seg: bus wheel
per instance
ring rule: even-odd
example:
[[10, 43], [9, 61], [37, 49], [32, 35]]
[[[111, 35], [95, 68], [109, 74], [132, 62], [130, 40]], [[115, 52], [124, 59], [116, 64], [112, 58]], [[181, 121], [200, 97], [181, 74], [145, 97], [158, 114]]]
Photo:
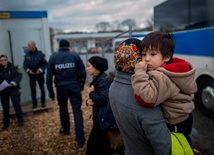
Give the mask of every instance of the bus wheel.
[[214, 119], [214, 79], [210, 78], [206, 78], [208, 79], [205, 79], [198, 84], [198, 90], [196, 94], [195, 95], [196, 103], [197, 105], [204, 114]]

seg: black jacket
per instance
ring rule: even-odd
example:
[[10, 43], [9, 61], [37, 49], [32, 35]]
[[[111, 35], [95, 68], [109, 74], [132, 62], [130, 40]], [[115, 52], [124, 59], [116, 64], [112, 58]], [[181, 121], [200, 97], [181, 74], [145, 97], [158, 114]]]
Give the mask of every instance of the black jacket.
[[41, 69], [43, 74], [45, 73], [45, 70], [47, 66], [47, 60], [46, 62], [45, 56], [42, 52], [36, 49], [36, 51], [32, 52], [31, 51], [27, 53], [26, 53], [24, 61], [24, 66], [23, 66], [25, 71], [28, 72], [29, 70], [33, 70], [31, 71], [35, 72], [37, 71], [37, 69]]
[[107, 74], [105, 73], [100, 73], [91, 83], [90, 85], [93, 85], [95, 89], [96, 90], [89, 93], [89, 98], [93, 100], [94, 103], [93, 108], [93, 115], [96, 116], [100, 108], [101, 107], [107, 105], [109, 101], [109, 96], [108, 96], [110, 84], [108, 80], [106, 78]]
[[80, 57], [77, 53], [73, 52], [70, 52], [68, 48], [62, 48], [58, 51], [60, 52], [55, 53], [50, 57], [47, 68], [47, 87], [50, 88], [52, 87], [53, 75], [55, 79], [54, 80], [56, 86], [70, 85], [74, 85], [74, 90], [76, 86], [82, 84], [80, 85], [84, 86], [86, 78], [86, 74], [85, 67]]
[[5, 80], [10, 84], [11, 84], [19, 88], [20, 88], [20, 85], [19, 84], [22, 79], [22, 74], [20, 70], [19, 70], [17, 66], [15, 66], [9, 62], [8, 61], [8, 65], [5, 69], [3, 65], [0, 65], [0, 83]]

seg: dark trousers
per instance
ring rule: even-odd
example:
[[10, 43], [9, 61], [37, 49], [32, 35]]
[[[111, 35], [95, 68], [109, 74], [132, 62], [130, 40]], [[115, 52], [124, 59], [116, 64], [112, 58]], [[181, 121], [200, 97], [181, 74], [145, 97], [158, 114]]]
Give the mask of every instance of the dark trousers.
[[98, 125], [95, 123], [90, 133], [89, 138], [87, 143], [87, 147], [86, 154], [84, 155], [112, 155], [113, 153], [112, 149], [111, 148], [110, 143], [107, 132], [108, 131], [100, 129]]
[[76, 88], [74, 85], [68, 85], [58, 86], [57, 89], [57, 98], [60, 109], [60, 117], [62, 129], [63, 127], [65, 131], [70, 131], [70, 122], [68, 110], [68, 99], [70, 99], [71, 106], [73, 111], [74, 119], [75, 126], [76, 140], [78, 144], [84, 144], [85, 140], [84, 132], [83, 119], [81, 107], [82, 103], [82, 97], [80, 87], [79, 83]]
[[[184, 135], [187, 139], [190, 144], [191, 144], [191, 140], [189, 136], [192, 130], [193, 120], [192, 112], [187, 119], [182, 122], [175, 124], [171, 124], [167, 123], [167, 125], [170, 131], [173, 132], [179, 132], [184, 134]], [[176, 129], [177, 131], [174, 130]]]
[[20, 93], [18, 88], [17, 87], [13, 87], [11, 88], [7, 88], [0, 92], [1, 99], [1, 103], [3, 108], [3, 122], [5, 125], [9, 125], [10, 124], [9, 115], [9, 107], [10, 109], [9, 99], [11, 98], [14, 109], [16, 113], [17, 117], [19, 123], [23, 123], [24, 119], [23, 121], [23, 115], [20, 105]]
[[41, 104], [45, 104], [45, 95], [44, 80], [44, 75], [42, 74], [43, 75], [29, 76], [30, 87], [31, 91], [32, 102], [33, 106], [37, 107], [35, 106], [37, 106], [36, 91], [36, 82], [38, 82], [41, 93]]

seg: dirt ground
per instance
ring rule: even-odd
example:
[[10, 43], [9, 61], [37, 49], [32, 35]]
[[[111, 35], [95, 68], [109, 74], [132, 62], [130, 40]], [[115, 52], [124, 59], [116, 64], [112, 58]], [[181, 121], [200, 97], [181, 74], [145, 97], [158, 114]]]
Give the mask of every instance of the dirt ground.
[[[10, 126], [5, 130], [0, 130], [0, 154], [3, 155], [83, 155], [86, 148], [86, 145], [83, 146], [83, 148], [78, 148], [76, 145], [74, 130], [74, 122], [73, 115], [70, 104], [68, 105], [69, 109], [71, 128], [71, 135], [64, 135], [59, 133], [60, 124], [59, 115], [59, 109], [57, 103], [53, 103], [53, 108], [47, 110], [43, 110], [34, 112], [29, 112], [24, 114], [25, 122], [24, 127], [20, 128], [17, 125], [17, 121], [15, 115], [12, 115], [10, 121]], [[92, 127], [92, 121], [90, 118], [91, 112], [91, 108], [86, 106], [84, 101], [87, 97], [87, 92], [86, 94], [85, 90], [82, 92], [83, 96], [83, 102], [82, 107], [84, 123], [84, 128], [86, 140], [89, 135], [89, 133]], [[2, 119], [2, 113], [0, 113], [0, 122]]]
[[[17, 127], [17, 123], [15, 115], [11, 116], [11, 123], [8, 129], [4, 130], [0, 130], [0, 154], [3, 155], [84, 155], [85, 153], [86, 145], [83, 146], [83, 148], [78, 148], [76, 145], [74, 130], [74, 125], [73, 114], [69, 103], [69, 108], [71, 127], [71, 135], [64, 135], [59, 133], [60, 124], [59, 115], [59, 109], [57, 104], [53, 102], [53, 108], [47, 110], [43, 110], [35, 112], [29, 112], [24, 114], [25, 120], [25, 125], [21, 128]], [[84, 122], [84, 126], [86, 141], [92, 126], [92, 121], [90, 117], [91, 113], [91, 108], [85, 105], [85, 99], [87, 98], [87, 94], [85, 90], [82, 92], [83, 96], [83, 102], [82, 106]], [[214, 152], [210, 152], [200, 147], [199, 142], [197, 145], [197, 149], [201, 151], [205, 155], [213, 155]], [[2, 113], [0, 113], [0, 118], [2, 121]]]

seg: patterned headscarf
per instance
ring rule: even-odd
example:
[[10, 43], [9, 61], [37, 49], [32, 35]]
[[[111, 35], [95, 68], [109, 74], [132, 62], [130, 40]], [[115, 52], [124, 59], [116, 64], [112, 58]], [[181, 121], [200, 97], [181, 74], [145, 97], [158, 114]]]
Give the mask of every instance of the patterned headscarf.
[[141, 54], [142, 48], [141, 41], [139, 39], [133, 38], [129, 38], [121, 43], [118, 49], [115, 54], [114, 59], [115, 68], [119, 71], [120, 71], [132, 74], [134, 73], [134, 69], [136, 64], [141, 61]]

